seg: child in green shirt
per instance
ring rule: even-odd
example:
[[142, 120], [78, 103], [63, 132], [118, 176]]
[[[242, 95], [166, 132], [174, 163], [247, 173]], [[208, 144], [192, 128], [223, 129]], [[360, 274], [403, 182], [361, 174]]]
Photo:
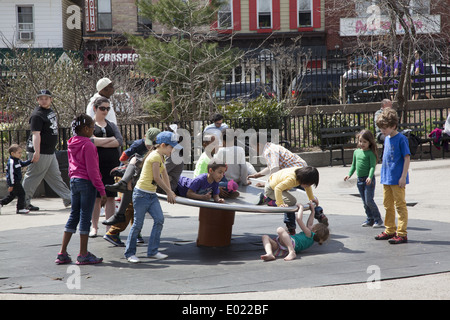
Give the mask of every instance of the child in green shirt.
[[368, 130], [362, 130], [358, 136], [358, 144], [359, 148], [354, 151], [352, 165], [348, 175], [344, 177], [344, 181], [347, 181], [353, 174], [356, 170], [357, 178], [357, 186], [364, 205], [364, 208], [368, 219], [361, 225], [364, 227], [371, 227], [378, 228], [383, 226], [383, 222], [378, 208], [374, 200], [375, 184], [375, 179], [374, 174], [377, 161], [377, 146], [372, 132]]
[[218, 142], [216, 142], [215, 137], [214, 135], [206, 135], [206, 133], [203, 137], [203, 141], [202, 145], [204, 149], [204, 151], [201, 155], [196, 164], [193, 177], [195, 178], [201, 174], [206, 173], [208, 173], [208, 164], [210, 163], [211, 159], [215, 153]]

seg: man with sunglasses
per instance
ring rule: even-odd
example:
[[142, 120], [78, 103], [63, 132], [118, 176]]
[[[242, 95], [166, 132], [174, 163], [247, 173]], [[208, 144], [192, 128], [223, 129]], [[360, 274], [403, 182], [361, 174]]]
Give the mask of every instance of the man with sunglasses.
[[[114, 94], [115, 90], [113, 82], [108, 78], [103, 78], [97, 81], [96, 87], [97, 91], [91, 98], [87, 106], [86, 110], [86, 114], [94, 118], [94, 102], [97, 98], [102, 97], [109, 99]], [[106, 117], [107, 120], [115, 124], [117, 124], [116, 114], [114, 108], [112, 104], [110, 104], [110, 109]]]

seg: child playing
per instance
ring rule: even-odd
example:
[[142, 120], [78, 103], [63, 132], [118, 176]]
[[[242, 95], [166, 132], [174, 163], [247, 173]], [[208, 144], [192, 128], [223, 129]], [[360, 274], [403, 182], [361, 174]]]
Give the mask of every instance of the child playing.
[[10, 203], [17, 195], [16, 214], [25, 214], [29, 213], [29, 210], [25, 208], [25, 192], [23, 188], [21, 183], [22, 177], [22, 167], [25, 167], [31, 164], [32, 160], [23, 161], [19, 160], [22, 158], [22, 148], [16, 144], [12, 144], [8, 150], [10, 157], [8, 160], [6, 168], [6, 177], [8, 188], [9, 195], [8, 195], [0, 201], [0, 214], [2, 207]]
[[80, 233], [80, 250], [76, 264], [80, 265], [101, 263], [104, 258], [98, 258], [87, 250], [89, 233], [91, 224], [92, 213], [96, 199], [96, 188], [101, 196], [101, 203], [106, 204], [106, 193], [100, 174], [97, 150], [96, 146], [91, 142], [90, 138], [93, 134], [94, 128], [94, 120], [89, 116], [85, 114], [81, 114], [71, 123], [75, 135], [68, 142], [69, 178], [70, 176], [71, 202], [72, 206], [70, 215], [65, 227], [61, 249], [55, 262], [59, 264], [71, 263], [71, 259], [67, 251], [67, 247], [73, 234], [79, 223]]
[[194, 172], [194, 178], [204, 173], [208, 173], [208, 165], [211, 160], [211, 159], [215, 153], [216, 147], [218, 147], [218, 141], [216, 141], [216, 137], [214, 135], [208, 134], [204, 134], [203, 138], [203, 142], [202, 144], [204, 151], [201, 155], [196, 164]]
[[226, 165], [215, 160], [212, 160], [208, 165], [208, 173], [204, 173], [193, 179], [186, 177], [181, 176], [177, 185], [176, 194], [180, 196], [198, 200], [204, 200], [208, 201], [213, 197], [214, 201], [222, 204], [225, 200], [219, 197], [219, 183], [224, 176], [226, 169]]
[[163, 131], [157, 135], [153, 151], [149, 152], [144, 160], [140, 176], [133, 193], [134, 221], [127, 239], [126, 245], [125, 256], [130, 263], [137, 263], [141, 261], [136, 255], [137, 238], [143, 226], [145, 215], [148, 211], [152, 217], [154, 222], [149, 241], [147, 251], [147, 257], [154, 259], [164, 259], [168, 256], [158, 251], [160, 242], [160, 238], [164, 222], [164, 216], [156, 192], [158, 185], [166, 192], [168, 202], [174, 205], [176, 195], [171, 189], [168, 175], [164, 163], [165, 163], [164, 156], [170, 157], [173, 149], [181, 149], [182, 147], [177, 143], [177, 139], [174, 133], [167, 131]]
[[[223, 142], [224, 146], [218, 150], [214, 157], [214, 158], [223, 163], [227, 163], [227, 169], [224, 177], [220, 183], [220, 187], [225, 189], [225, 191], [229, 190], [228, 186], [228, 182], [232, 180], [241, 185], [245, 186], [250, 184], [250, 182], [247, 178], [248, 174], [248, 170], [245, 157], [245, 152], [243, 148], [235, 145], [234, 130], [230, 129], [226, 129], [222, 137]], [[236, 191], [230, 193], [228, 192], [225, 193], [226, 197], [235, 198], [240, 194]]]
[[324, 223], [318, 223], [313, 225], [314, 215], [315, 215], [314, 208], [315, 207], [311, 201], [310, 205], [311, 213], [305, 225], [303, 221], [303, 212], [304, 210], [303, 205], [298, 205], [299, 211], [297, 218], [297, 222], [302, 231], [300, 233], [293, 235], [289, 235], [287, 231], [280, 226], [277, 230], [278, 237], [274, 240], [267, 235], [263, 235], [262, 238], [263, 245], [266, 252], [266, 255], [261, 255], [261, 259], [265, 261], [270, 261], [275, 260], [277, 256], [286, 255], [284, 259], [286, 262], [295, 259], [296, 254], [312, 246], [315, 241], [322, 245], [322, 243], [328, 239], [329, 235], [329, 229]]
[[[299, 185], [304, 188], [309, 200], [315, 202], [318, 206], [318, 199], [313, 194], [311, 186], [313, 185], [317, 187], [319, 180], [319, 173], [317, 169], [308, 165], [307, 167], [298, 167], [286, 168], [278, 171], [271, 175], [268, 181], [265, 185], [264, 195], [271, 199], [275, 199], [275, 204], [279, 207], [296, 206], [297, 200], [294, 195], [291, 194], [287, 191]], [[328, 220], [326, 216], [322, 214], [318, 221], [328, 225]], [[295, 226], [289, 225], [287, 223], [288, 230], [290, 234], [295, 234]]]
[[[390, 108], [383, 111], [377, 120], [377, 124], [385, 138], [383, 158], [382, 162], [380, 183], [383, 184], [385, 216], [385, 231], [375, 237], [376, 240], [389, 240], [388, 242], [392, 244], [407, 243], [407, 232], [408, 212], [405, 197], [405, 188], [409, 181], [408, 173], [410, 161], [410, 152], [407, 138], [397, 131], [398, 117], [395, 110]], [[395, 224], [395, 212], [396, 208], [398, 216], [398, 228]]]
[[368, 130], [362, 130], [358, 136], [358, 144], [359, 148], [354, 151], [352, 165], [347, 176], [343, 177], [346, 182], [353, 174], [356, 170], [357, 176], [357, 186], [364, 205], [364, 207], [367, 217], [366, 221], [361, 225], [364, 227], [372, 227], [377, 228], [382, 227], [383, 223], [379, 210], [374, 200], [375, 184], [375, 179], [374, 174], [378, 156], [377, 155], [377, 146], [372, 132]]

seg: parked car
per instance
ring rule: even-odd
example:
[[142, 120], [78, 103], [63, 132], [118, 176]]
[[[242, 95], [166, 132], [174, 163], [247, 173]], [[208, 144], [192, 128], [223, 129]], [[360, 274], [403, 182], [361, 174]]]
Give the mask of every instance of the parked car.
[[[425, 88], [426, 92], [431, 94], [434, 98], [439, 98], [450, 97], [450, 65], [429, 64], [425, 64]], [[391, 98], [397, 89], [395, 79], [391, 79], [386, 81], [383, 85], [370, 83], [366, 83], [366, 86], [349, 95], [352, 102], [375, 102], [380, 101], [385, 98]], [[423, 88], [421, 90], [416, 83], [416, 85], [413, 84], [412, 89], [412, 94], [414, 94], [416, 90], [419, 91], [425, 92]], [[414, 66], [411, 66], [410, 74], [414, 74]]]
[[290, 88], [292, 97], [297, 99], [297, 105], [309, 105], [332, 104], [339, 103], [339, 92], [340, 78], [343, 74], [343, 72], [334, 70], [321, 69], [319, 70], [314, 70], [298, 75], [292, 82]]
[[264, 84], [260, 82], [236, 82], [234, 83], [227, 83], [218, 90], [215, 94], [216, 98], [227, 101], [235, 99], [239, 99], [246, 100], [254, 99], [261, 95], [267, 98], [271, 98], [275, 97], [275, 93], [271, 88], [270, 84]]
[[[433, 98], [442, 98], [450, 96], [450, 65], [432, 64], [425, 64], [424, 66], [425, 76], [434, 75], [434, 77], [427, 77], [425, 80], [426, 84], [425, 87], [427, 92], [432, 94]], [[414, 66], [411, 67], [411, 73], [413, 73]]]

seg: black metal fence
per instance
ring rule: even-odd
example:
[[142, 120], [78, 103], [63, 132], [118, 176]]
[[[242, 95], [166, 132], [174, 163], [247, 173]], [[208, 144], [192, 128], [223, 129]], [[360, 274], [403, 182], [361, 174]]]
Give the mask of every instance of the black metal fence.
[[[279, 140], [287, 142], [293, 152], [304, 152], [321, 144], [319, 130], [322, 127], [363, 126], [374, 131], [374, 112], [361, 111], [355, 112], [325, 112], [321, 111], [313, 114], [283, 117], [281, 128], [271, 128], [264, 125], [266, 118], [252, 118], [224, 119], [230, 128], [247, 130], [251, 128], [262, 128], [279, 130]], [[408, 111], [406, 119], [402, 119], [402, 123], [411, 123], [424, 122], [424, 130], [422, 138], [426, 138], [431, 131], [436, 127], [435, 121], [445, 121], [450, 111], [450, 105], [446, 107], [417, 109]], [[127, 148], [133, 141], [144, 137], [149, 127], [156, 127], [163, 130], [171, 123], [157, 122], [159, 123], [135, 124], [127, 124], [119, 125], [124, 141], [123, 149]], [[30, 134], [30, 130], [0, 130], [1, 146], [2, 173], [5, 171], [5, 161], [9, 156], [7, 150], [12, 143], [17, 143], [24, 147]], [[192, 138], [202, 133], [204, 127], [209, 124], [206, 120], [202, 121], [186, 121], [177, 123], [179, 128], [187, 129]], [[60, 128], [57, 150], [67, 150], [67, 141], [71, 136], [71, 128]], [[191, 152], [191, 162], [187, 164], [187, 169], [192, 169], [196, 154]]]

